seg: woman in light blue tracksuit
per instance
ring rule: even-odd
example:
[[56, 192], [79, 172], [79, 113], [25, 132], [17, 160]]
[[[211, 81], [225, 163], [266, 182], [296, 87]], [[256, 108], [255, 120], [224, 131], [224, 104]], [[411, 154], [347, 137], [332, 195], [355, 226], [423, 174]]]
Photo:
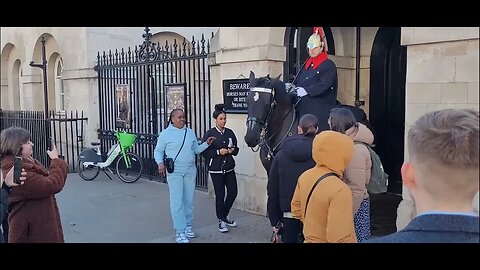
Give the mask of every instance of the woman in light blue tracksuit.
[[181, 243], [189, 243], [188, 238], [193, 238], [195, 235], [192, 229], [194, 195], [196, 174], [195, 155], [204, 151], [213, 141], [215, 137], [209, 137], [204, 143], [200, 144], [193, 130], [185, 126], [185, 116], [183, 110], [179, 109], [174, 109], [170, 114], [169, 126], [159, 134], [154, 152], [154, 158], [158, 165], [158, 169], [161, 176], [165, 176], [165, 167], [163, 163], [164, 154], [169, 158], [175, 159], [174, 164], [174, 170], [171, 174], [167, 172], [167, 180], [169, 189], [171, 213], [176, 234], [176, 242]]

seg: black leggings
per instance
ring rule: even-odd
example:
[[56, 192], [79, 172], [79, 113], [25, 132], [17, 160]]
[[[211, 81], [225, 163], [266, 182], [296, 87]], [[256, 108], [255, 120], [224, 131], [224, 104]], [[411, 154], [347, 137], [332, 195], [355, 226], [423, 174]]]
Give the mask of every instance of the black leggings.
[[[232, 171], [225, 174], [210, 174], [213, 182], [216, 199], [216, 212], [217, 218], [223, 220], [227, 217], [232, 206], [236, 198], [237, 194], [237, 186], [236, 175], [234, 171]], [[225, 186], [227, 191], [227, 195], [225, 199]]]

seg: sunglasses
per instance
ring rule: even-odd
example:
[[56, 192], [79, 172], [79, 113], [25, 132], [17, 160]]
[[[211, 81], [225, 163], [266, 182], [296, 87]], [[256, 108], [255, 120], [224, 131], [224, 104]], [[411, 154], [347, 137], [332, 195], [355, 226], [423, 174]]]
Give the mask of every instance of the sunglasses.
[[312, 49], [318, 47], [319, 45], [314, 44], [316, 43], [310, 42], [308, 43], [307, 44], [307, 48]]

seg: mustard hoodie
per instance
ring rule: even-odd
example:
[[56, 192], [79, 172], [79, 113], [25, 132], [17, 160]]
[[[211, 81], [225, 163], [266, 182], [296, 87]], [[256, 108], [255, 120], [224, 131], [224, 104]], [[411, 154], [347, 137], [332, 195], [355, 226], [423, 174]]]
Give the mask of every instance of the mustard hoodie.
[[346, 135], [332, 131], [323, 131], [315, 137], [312, 147], [312, 155], [315, 162], [316, 166], [304, 172], [299, 178], [291, 204], [292, 213], [294, 218], [300, 219], [303, 223], [303, 232], [305, 239], [305, 243], [355, 243], [356, 241], [352, 211], [352, 193], [349, 187], [340, 179], [334, 176], [330, 176], [323, 179], [316, 187], [311, 196], [306, 214], [304, 215], [306, 201], [309, 193], [317, 179], [327, 173], [334, 172], [341, 178], [344, 171], [352, 158], [354, 145], [352, 139]]

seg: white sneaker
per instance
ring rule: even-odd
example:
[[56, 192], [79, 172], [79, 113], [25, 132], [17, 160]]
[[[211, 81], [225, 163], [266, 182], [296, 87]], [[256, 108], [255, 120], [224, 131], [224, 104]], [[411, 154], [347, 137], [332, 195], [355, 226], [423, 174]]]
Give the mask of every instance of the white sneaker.
[[179, 243], [189, 243], [189, 239], [187, 237], [184, 233], [177, 233], [176, 236], [176, 242]]
[[227, 216], [224, 221], [228, 226], [235, 227], [237, 226], [237, 223], [235, 221], [231, 220], [229, 220], [228, 216]]
[[194, 238], [196, 236], [194, 232], [193, 231], [191, 226], [187, 226], [185, 230], [185, 235], [189, 238]]
[[218, 227], [220, 232], [225, 233], [223, 232], [227, 232], [230, 230], [227, 227], [226, 223], [222, 220], [219, 221], [219, 225]]

